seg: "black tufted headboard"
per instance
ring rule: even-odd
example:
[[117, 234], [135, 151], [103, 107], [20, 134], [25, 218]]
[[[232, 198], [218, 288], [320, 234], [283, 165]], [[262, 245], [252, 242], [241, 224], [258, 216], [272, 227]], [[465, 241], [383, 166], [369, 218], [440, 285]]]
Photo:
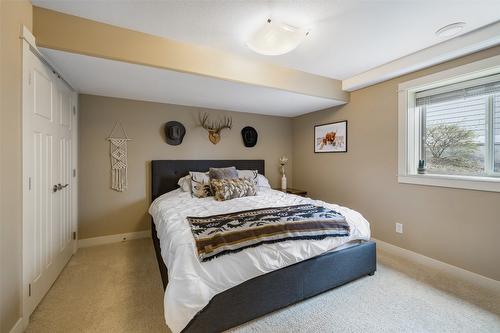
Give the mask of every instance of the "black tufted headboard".
[[157, 197], [178, 187], [177, 183], [180, 178], [186, 175], [191, 171], [195, 171], [202, 172], [207, 171], [211, 167], [227, 167], [234, 166], [240, 170], [258, 170], [259, 173], [264, 175], [265, 169], [265, 165], [264, 160], [151, 160], [152, 201], [156, 199]]

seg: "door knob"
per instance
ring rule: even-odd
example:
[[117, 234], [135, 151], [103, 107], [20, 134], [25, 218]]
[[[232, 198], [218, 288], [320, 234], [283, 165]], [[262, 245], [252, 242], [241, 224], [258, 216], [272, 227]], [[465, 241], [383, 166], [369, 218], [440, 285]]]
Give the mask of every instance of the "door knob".
[[53, 192], [57, 192], [58, 190], [62, 190], [62, 189], [67, 187], [70, 185], [68, 184], [63, 185], [59, 183], [59, 184], [53, 186]]

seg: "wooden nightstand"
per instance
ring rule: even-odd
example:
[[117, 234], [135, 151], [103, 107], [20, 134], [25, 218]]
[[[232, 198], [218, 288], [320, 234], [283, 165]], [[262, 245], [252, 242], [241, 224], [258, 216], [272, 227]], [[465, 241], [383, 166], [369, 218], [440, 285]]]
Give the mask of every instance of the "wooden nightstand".
[[274, 188], [274, 190], [276, 190], [281, 191], [286, 193], [291, 194], [302, 196], [304, 197], [307, 196], [307, 191], [298, 189], [290, 188], [285, 189], [287, 190], [283, 190], [280, 188]]

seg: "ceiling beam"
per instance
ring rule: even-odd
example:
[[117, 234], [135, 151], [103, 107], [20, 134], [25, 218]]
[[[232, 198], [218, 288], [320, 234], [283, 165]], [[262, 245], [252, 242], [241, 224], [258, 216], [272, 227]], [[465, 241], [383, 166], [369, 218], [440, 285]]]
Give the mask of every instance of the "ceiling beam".
[[342, 81], [342, 88], [346, 91], [353, 91], [381, 82], [406, 74], [451, 60], [498, 45], [500, 44], [500, 20], [494, 23], [454, 38], [450, 39], [438, 44], [416, 52], [349, 78]]
[[180, 42], [79, 17], [34, 6], [33, 11], [33, 33], [36, 39], [37, 46], [47, 48], [79, 54], [148, 66], [199, 75], [236, 82], [282, 90], [313, 96], [326, 98], [345, 103], [349, 101], [349, 93], [342, 90], [342, 85], [341, 81], [296, 70], [261, 61], [252, 60], [215, 49]]

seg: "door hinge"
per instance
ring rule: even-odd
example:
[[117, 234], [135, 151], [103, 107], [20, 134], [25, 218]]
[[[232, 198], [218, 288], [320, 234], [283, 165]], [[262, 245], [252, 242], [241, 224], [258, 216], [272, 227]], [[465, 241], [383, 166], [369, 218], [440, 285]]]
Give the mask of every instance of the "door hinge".
[[31, 297], [31, 284], [29, 284], [28, 296]]
[[73, 114], [76, 115], [76, 108], [77, 107], [73, 106]]
[[76, 169], [73, 169], [73, 177], [76, 177]]
[[32, 74], [31, 70], [28, 74], [28, 85], [31, 85], [32, 78]]
[[76, 240], [76, 232], [73, 232], [73, 240]]
[[31, 177], [28, 177], [28, 188], [30, 192], [32, 187], [32, 182]]

